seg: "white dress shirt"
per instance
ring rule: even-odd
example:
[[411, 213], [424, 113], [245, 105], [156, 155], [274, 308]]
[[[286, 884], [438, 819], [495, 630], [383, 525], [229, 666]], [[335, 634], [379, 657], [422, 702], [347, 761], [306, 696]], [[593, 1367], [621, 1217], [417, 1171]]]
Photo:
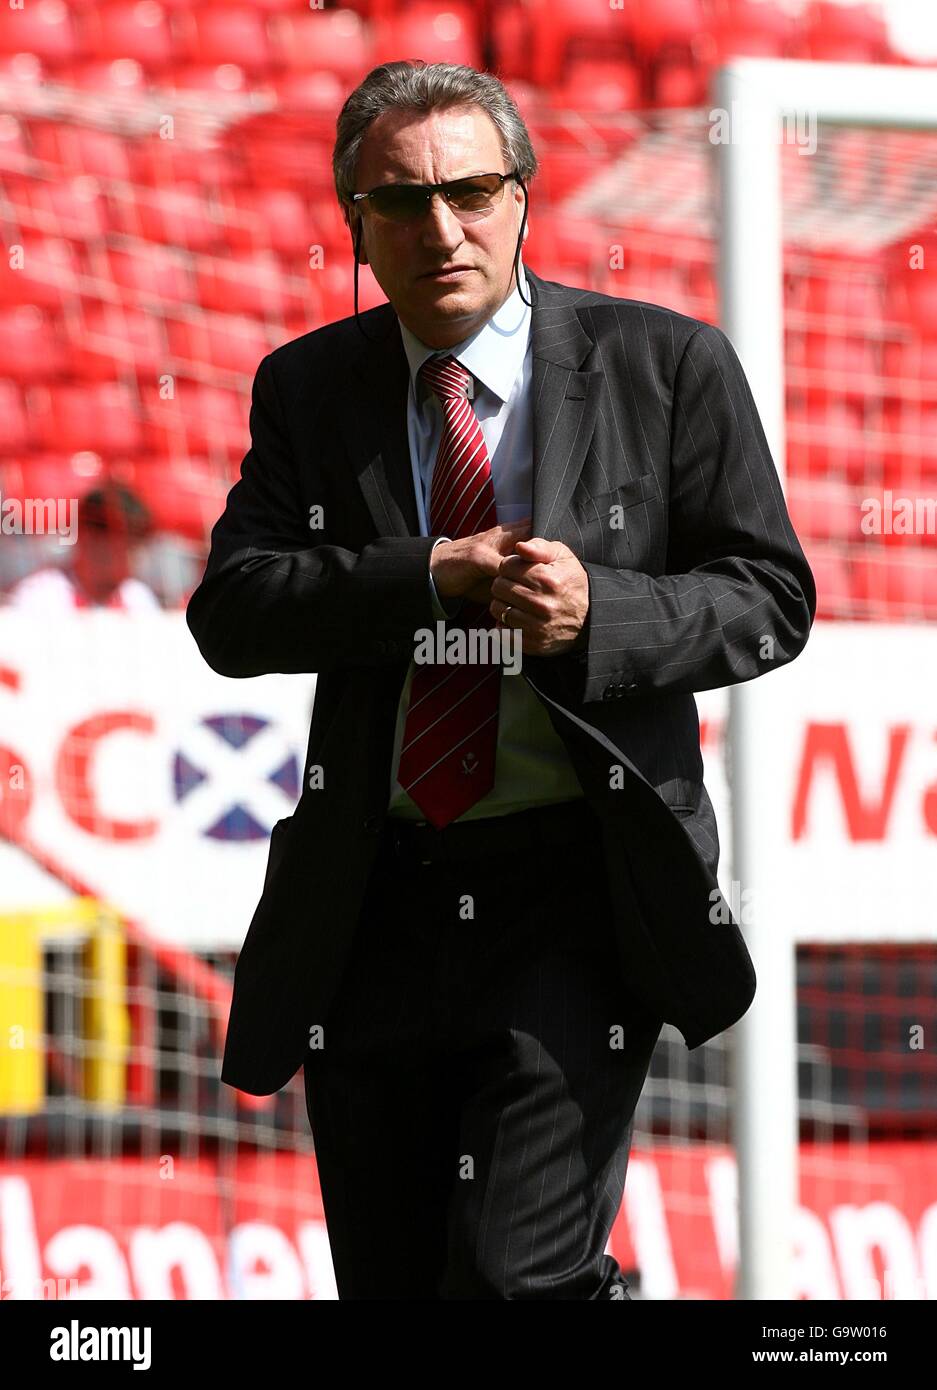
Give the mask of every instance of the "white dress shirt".
[[[530, 310], [515, 288], [489, 321], [468, 339], [439, 353], [455, 357], [472, 375], [471, 397], [489, 455], [498, 524], [522, 520], [532, 514], [532, 359], [530, 343]], [[457, 819], [461, 821], [505, 814], [532, 806], [582, 797], [582, 788], [565, 748], [540, 701], [521, 676], [502, 674], [494, 787]], [[443, 429], [442, 405], [417, 375], [424, 361], [438, 351], [425, 345], [401, 322], [400, 329], [410, 369], [407, 415], [409, 445], [421, 535], [430, 535], [426, 513], [433, 469]], [[396, 774], [415, 663], [411, 662], [398, 708], [388, 814], [420, 821], [425, 815], [400, 786]], [[430, 577], [433, 611], [438, 618], [448, 616]]]

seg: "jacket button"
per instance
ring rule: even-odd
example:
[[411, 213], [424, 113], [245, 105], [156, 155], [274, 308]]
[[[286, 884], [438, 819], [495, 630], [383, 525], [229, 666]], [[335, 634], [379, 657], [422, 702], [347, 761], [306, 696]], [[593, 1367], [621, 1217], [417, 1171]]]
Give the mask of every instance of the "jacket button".
[[365, 830], [370, 833], [376, 833], [380, 826], [380, 817], [376, 815], [368, 816], [363, 823]]

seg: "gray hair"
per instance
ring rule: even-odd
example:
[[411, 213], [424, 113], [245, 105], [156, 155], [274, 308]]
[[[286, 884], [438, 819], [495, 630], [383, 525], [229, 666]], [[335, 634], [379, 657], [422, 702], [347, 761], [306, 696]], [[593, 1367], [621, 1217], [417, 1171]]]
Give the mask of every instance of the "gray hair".
[[339, 203], [347, 205], [355, 188], [356, 165], [362, 140], [371, 123], [386, 111], [393, 109], [424, 111], [470, 105], [478, 106], [489, 116], [499, 133], [503, 156], [508, 170], [515, 171], [525, 183], [537, 171], [537, 161], [527, 128], [513, 99], [497, 77], [469, 66], [438, 62], [428, 64], [419, 59], [385, 63], [373, 69], [351, 93], [344, 104], [337, 121], [337, 134], [333, 154], [333, 175]]

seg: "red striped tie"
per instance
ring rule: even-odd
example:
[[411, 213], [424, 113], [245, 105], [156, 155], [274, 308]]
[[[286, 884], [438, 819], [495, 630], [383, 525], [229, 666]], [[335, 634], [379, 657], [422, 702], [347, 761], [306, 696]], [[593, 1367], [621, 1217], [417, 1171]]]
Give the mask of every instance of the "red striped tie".
[[[397, 776], [402, 787], [434, 826], [441, 828], [465, 812], [492, 788], [494, 780], [501, 674], [500, 663], [481, 665], [417, 665], [413, 676]], [[419, 374], [441, 402], [444, 426], [431, 481], [429, 531], [457, 539], [491, 528], [498, 522], [488, 453], [481, 427], [466, 393], [472, 375], [451, 356], [428, 358]], [[456, 625], [464, 630], [496, 626], [486, 605], [465, 601]]]

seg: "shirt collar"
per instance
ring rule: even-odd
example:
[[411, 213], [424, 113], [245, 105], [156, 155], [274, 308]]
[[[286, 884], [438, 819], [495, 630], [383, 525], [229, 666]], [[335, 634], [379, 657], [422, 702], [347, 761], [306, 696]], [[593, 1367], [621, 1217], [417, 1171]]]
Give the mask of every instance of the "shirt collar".
[[[507, 401], [524, 359], [528, 343], [531, 311], [522, 299], [515, 284], [511, 294], [485, 324], [467, 339], [445, 350], [433, 349], [422, 342], [399, 320], [402, 340], [407, 357], [414, 391], [418, 388], [417, 375], [422, 364], [437, 351], [442, 355], [452, 355], [503, 402]], [[519, 265], [521, 283], [526, 294], [530, 297], [523, 266]]]

